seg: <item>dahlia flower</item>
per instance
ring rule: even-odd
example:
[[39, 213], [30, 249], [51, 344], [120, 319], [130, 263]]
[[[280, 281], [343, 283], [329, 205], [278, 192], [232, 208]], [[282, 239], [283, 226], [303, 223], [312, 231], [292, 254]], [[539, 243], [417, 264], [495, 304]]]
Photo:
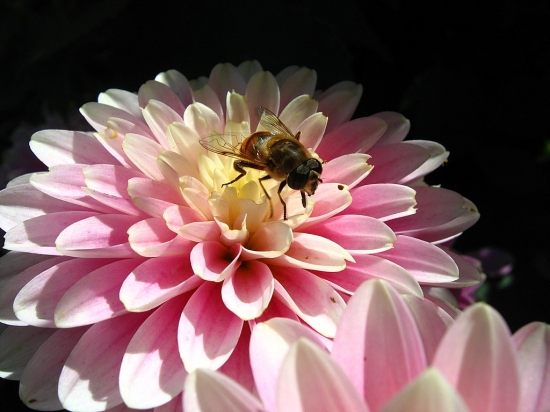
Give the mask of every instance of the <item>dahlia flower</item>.
[[[51, 130], [35, 133], [29, 146], [50, 171], [17, 177], [0, 194], [0, 227], [6, 231], [4, 247], [11, 251], [1, 259], [0, 322], [10, 325], [1, 338], [0, 368], [3, 377], [21, 380], [20, 395], [26, 404], [37, 409], [100, 410], [122, 407], [168, 409], [178, 404], [186, 375], [198, 368], [219, 369], [251, 391], [255, 387], [247, 355], [251, 330], [256, 323], [278, 316], [301, 322], [323, 337], [333, 338], [347, 299], [364, 280], [383, 277], [402, 293], [429, 297], [454, 315], [455, 308], [432, 290], [466, 287], [480, 281], [480, 272], [459, 255], [439, 245], [457, 236], [479, 218], [474, 205], [454, 191], [425, 185], [422, 178], [445, 160], [448, 153], [438, 144], [426, 141], [404, 141], [410, 124], [402, 115], [386, 112], [350, 121], [361, 95], [361, 86], [343, 81], [322, 92], [315, 92], [316, 73], [306, 68], [290, 67], [275, 76], [253, 61], [239, 65], [219, 64], [208, 77], [189, 82], [181, 73], [171, 70], [144, 84], [137, 93], [113, 89], [99, 95], [98, 102], [85, 104], [80, 111], [97, 133]], [[303, 207], [301, 194], [286, 187], [280, 194], [287, 206], [287, 220], [277, 196], [279, 181], [263, 180], [273, 202], [273, 214], [258, 181], [262, 171], [248, 169], [244, 178], [227, 185], [237, 177], [232, 158], [205, 150], [200, 143], [205, 136], [220, 135], [241, 139], [259, 128], [255, 108], [261, 106], [273, 111], [293, 134], [301, 131], [300, 142], [323, 162], [322, 183]]]
[[184, 410], [203, 411], [307, 411], [460, 412], [530, 412], [550, 410], [550, 325], [535, 322], [527, 325], [512, 335], [500, 315], [488, 305], [481, 303], [471, 306], [453, 320], [434, 304], [412, 295], [401, 295], [386, 281], [373, 279], [362, 284], [349, 301], [337, 330], [332, 348], [303, 325], [281, 318], [275, 318], [259, 324], [252, 333], [250, 352], [253, 372], [260, 399], [247, 392], [241, 385], [219, 372], [199, 368], [187, 376], [184, 393]]

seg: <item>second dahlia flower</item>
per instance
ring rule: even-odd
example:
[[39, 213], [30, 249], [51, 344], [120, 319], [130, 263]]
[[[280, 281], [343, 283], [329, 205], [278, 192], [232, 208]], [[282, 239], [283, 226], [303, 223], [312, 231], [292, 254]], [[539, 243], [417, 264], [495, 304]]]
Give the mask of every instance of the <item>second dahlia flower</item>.
[[[351, 82], [341, 82], [321, 93], [315, 91], [316, 73], [306, 68], [290, 67], [275, 76], [254, 61], [239, 65], [219, 64], [208, 77], [189, 82], [179, 71], [169, 71], [144, 84], [137, 93], [114, 89], [101, 93], [97, 102], [85, 104], [80, 110], [96, 133], [48, 130], [34, 134], [30, 147], [50, 171], [17, 177], [0, 194], [0, 227], [6, 231], [5, 248], [11, 251], [1, 259], [0, 320], [9, 326], [2, 336], [0, 363], [3, 377], [21, 380], [21, 398], [36, 409], [105, 410], [124, 404], [134, 408], [162, 408], [177, 404], [186, 375], [198, 368], [220, 369], [252, 391], [254, 384], [248, 358], [250, 331], [257, 322], [279, 316], [302, 322], [324, 337], [333, 338], [347, 298], [368, 278], [384, 278], [402, 292], [420, 296], [436, 287], [462, 287], [477, 283], [481, 274], [464, 259], [439, 244], [455, 237], [477, 220], [478, 214], [472, 203], [450, 190], [426, 186], [421, 178], [443, 162], [448, 153], [436, 142], [404, 141], [410, 123], [401, 115], [387, 112], [349, 121], [361, 96], [361, 87]], [[258, 182], [262, 172], [249, 169], [244, 177], [227, 185], [237, 177], [232, 158], [205, 150], [199, 142], [207, 136], [222, 135], [242, 139], [258, 129], [255, 107], [269, 108], [293, 134], [301, 133], [300, 140], [313, 156], [323, 160], [322, 182], [303, 207], [301, 194], [286, 187], [280, 194], [287, 206], [287, 220], [277, 196], [279, 181], [262, 181], [273, 201], [273, 215]], [[430, 292], [425, 295], [445, 307], [449, 303]]]

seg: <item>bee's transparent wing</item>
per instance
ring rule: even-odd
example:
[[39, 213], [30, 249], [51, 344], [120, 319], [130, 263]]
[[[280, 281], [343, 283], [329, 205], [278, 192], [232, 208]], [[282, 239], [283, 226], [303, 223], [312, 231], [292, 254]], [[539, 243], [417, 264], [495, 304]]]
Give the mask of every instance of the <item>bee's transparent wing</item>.
[[295, 138], [294, 134], [281, 121], [275, 114], [265, 107], [260, 106], [255, 108], [260, 124], [268, 131], [272, 133], [277, 135], [281, 134], [287, 137]]

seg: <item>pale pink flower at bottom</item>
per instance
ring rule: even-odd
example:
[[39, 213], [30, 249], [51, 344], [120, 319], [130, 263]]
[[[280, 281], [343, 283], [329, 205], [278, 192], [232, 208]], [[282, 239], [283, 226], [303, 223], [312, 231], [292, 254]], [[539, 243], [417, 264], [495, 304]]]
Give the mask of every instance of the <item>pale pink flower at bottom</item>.
[[[423, 287], [461, 288], [477, 283], [482, 276], [472, 264], [439, 244], [457, 237], [480, 216], [472, 202], [447, 189], [426, 186], [422, 178], [445, 161], [448, 153], [438, 144], [425, 141], [404, 141], [410, 124], [402, 115], [386, 112], [350, 121], [363, 89], [353, 82], [341, 82], [317, 94], [315, 71], [292, 66], [275, 75], [263, 70], [257, 61], [238, 65], [218, 64], [208, 77], [189, 82], [181, 73], [170, 69], [144, 84], [136, 94], [114, 88], [100, 94], [98, 101], [83, 105], [81, 111], [96, 133], [56, 130], [39, 131], [32, 137], [31, 149], [50, 170], [16, 178], [0, 194], [0, 226], [5, 232], [5, 248], [11, 251], [0, 259], [0, 322], [10, 325], [1, 336], [0, 371], [3, 377], [21, 380], [21, 398], [35, 409], [102, 410], [119, 407], [166, 409], [178, 404], [186, 375], [198, 368], [218, 369], [251, 390], [255, 390], [249, 357], [250, 332], [256, 323], [278, 316], [298, 321], [327, 338], [332, 338], [349, 296], [367, 279], [382, 278], [393, 284], [400, 292], [424, 297]], [[200, 145], [201, 138], [220, 134], [239, 140], [258, 130], [257, 105], [270, 109], [300, 140], [312, 155], [324, 159], [322, 182], [303, 207], [300, 192], [286, 188], [280, 193], [287, 205], [287, 221], [277, 194], [278, 182], [264, 181], [273, 201], [274, 215], [258, 182], [263, 172], [250, 169], [241, 180], [225, 185], [237, 177], [233, 158], [208, 151]]]
[[[437, 307], [415, 297], [399, 295], [390, 285], [378, 280], [371, 280], [362, 285], [348, 303], [329, 354], [326, 343], [311, 336], [311, 331], [296, 323], [285, 319], [272, 319], [257, 326], [253, 332], [251, 342], [251, 360], [259, 398], [250, 395], [241, 402], [233, 401], [231, 410], [304, 411], [326, 412], [337, 410], [354, 411], [463, 412], [544, 412], [550, 407], [550, 325], [535, 322], [524, 327], [512, 336], [500, 315], [486, 304], [474, 304], [450, 323]], [[236, 384], [217, 372], [197, 370], [187, 377], [184, 394], [184, 409], [200, 411], [226, 410], [225, 393], [237, 393]]]

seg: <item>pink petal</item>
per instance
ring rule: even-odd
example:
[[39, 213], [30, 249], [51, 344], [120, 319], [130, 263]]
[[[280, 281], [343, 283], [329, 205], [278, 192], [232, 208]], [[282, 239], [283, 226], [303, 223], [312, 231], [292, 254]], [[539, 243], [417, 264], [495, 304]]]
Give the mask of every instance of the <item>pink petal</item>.
[[371, 216], [382, 221], [387, 221], [416, 213], [415, 208], [416, 202], [415, 197], [416, 191], [406, 186], [394, 184], [385, 184], [370, 184], [354, 188], [351, 192], [353, 200], [351, 204], [346, 210], [345, 214], [355, 214]]
[[331, 131], [325, 134], [316, 152], [322, 159], [329, 160], [348, 154], [368, 151], [374, 144], [384, 133], [388, 126], [386, 122], [380, 119], [373, 117], [365, 117], [346, 122], [336, 127]]
[[292, 345], [286, 357], [281, 369], [278, 385], [277, 396], [277, 406], [279, 411], [369, 411], [369, 409], [353, 386], [346, 375], [339, 366], [332, 360], [328, 354], [306, 339], [301, 338]]
[[[155, 100], [172, 109], [177, 114], [182, 115], [185, 109], [185, 107], [182, 102], [174, 92], [169, 87], [162, 83], [157, 81], [152, 80], [147, 82], [141, 86], [138, 92], [138, 99], [140, 107], [146, 110], [146, 106], [149, 104], [151, 100]], [[143, 114], [147, 121], [147, 115]]]
[[130, 314], [98, 323], [89, 328], [76, 345], [68, 357], [62, 370], [59, 380], [58, 394], [64, 408], [71, 410], [102, 410], [122, 403], [119, 387], [119, 373], [122, 360], [128, 344], [140, 326], [149, 314]]
[[114, 107], [122, 110], [131, 114], [135, 117], [143, 121], [143, 116], [138, 102], [138, 98], [137, 94], [123, 90], [117, 89], [110, 89], [105, 92], [99, 94], [98, 99], [99, 103]]
[[180, 101], [181, 112], [176, 111], [166, 104], [157, 100], [149, 100], [143, 111], [144, 117], [148, 125], [155, 136], [158, 143], [166, 149], [170, 149], [166, 134], [166, 129], [169, 124], [176, 122], [183, 123], [182, 115], [184, 110], [183, 106]]
[[80, 111], [90, 125], [99, 132], [104, 131], [108, 126], [108, 122], [111, 118], [122, 119], [135, 125], [140, 129], [147, 132], [147, 126], [139, 119], [126, 111], [104, 104], [91, 102], [85, 104], [81, 107]]
[[431, 362], [439, 344], [443, 336], [449, 327], [454, 323], [453, 318], [434, 303], [420, 297], [409, 295], [404, 295], [403, 297], [415, 319], [417, 325], [421, 336], [426, 354], [427, 363]]
[[273, 259], [272, 264], [300, 268], [327, 271], [338, 271], [345, 268], [346, 260], [353, 261], [353, 257], [344, 249], [336, 243], [328, 239], [318, 236], [306, 233], [294, 233], [294, 240], [289, 249], [284, 255]]
[[[155, 408], [150, 411], [153, 412], [183, 412], [183, 393], [180, 393], [180, 394], [167, 403], [166, 403]], [[123, 411], [121, 412], [125, 412], [127, 411]]]
[[222, 288], [222, 299], [228, 309], [244, 320], [253, 319], [259, 317], [263, 312], [269, 303], [273, 294], [274, 286], [274, 282], [273, 277], [269, 268], [265, 263], [255, 260], [251, 260], [241, 264], [235, 273], [224, 280]]
[[550, 410], [550, 325], [539, 322], [533, 322], [519, 329], [513, 336], [513, 343], [517, 350], [518, 358], [521, 387], [521, 392], [520, 405], [517, 412], [544, 411]]
[[138, 134], [128, 133], [124, 138], [122, 145], [124, 152], [135, 165], [148, 177], [161, 182], [165, 180], [157, 164], [157, 159], [164, 149], [161, 145], [146, 137]]
[[194, 242], [211, 241], [220, 239], [220, 229], [217, 223], [213, 221], [204, 221], [204, 216], [203, 216], [195, 210], [185, 206], [178, 206], [174, 205], [166, 209], [166, 210], [163, 216], [169, 229], [178, 234], [184, 238]]
[[191, 252], [190, 257], [193, 272], [205, 280], [214, 281], [220, 281], [233, 274], [240, 264], [239, 256], [241, 248], [232, 248], [231, 252], [219, 242], [208, 241], [197, 244]]
[[430, 153], [430, 157], [423, 165], [407, 176], [402, 178], [398, 183], [405, 184], [416, 181], [437, 168], [446, 160], [449, 154], [442, 145], [434, 142], [418, 140], [414, 141], [410, 140], [403, 142], [404, 144], [415, 145], [423, 148]]
[[105, 150], [109, 153], [121, 164], [126, 167], [136, 169], [134, 164], [126, 154], [123, 149], [123, 142], [126, 134], [139, 134], [153, 139], [149, 130], [143, 130], [135, 126], [135, 124], [122, 119], [110, 118], [108, 121], [108, 128], [94, 135], [103, 146]]
[[258, 324], [253, 330], [250, 342], [250, 362], [259, 394], [267, 411], [276, 411], [276, 402], [277, 380], [279, 376], [281, 366], [290, 347], [298, 338], [306, 338], [310, 341], [315, 343], [320, 347], [326, 347], [318, 335], [309, 328], [293, 320], [284, 318], [274, 318]]
[[63, 130], [43, 130], [33, 134], [29, 144], [30, 148], [40, 161], [49, 167], [61, 164], [118, 164], [117, 160], [108, 152], [104, 148], [101, 144], [91, 133]]
[[371, 409], [377, 410], [404, 386], [415, 378], [426, 366], [426, 360], [421, 338], [412, 314], [400, 295], [383, 280], [371, 280], [360, 286], [350, 300], [339, 325], [334, 341], [332, 356], [344, 370], [356, 389], [365, 399]]
[[446, 282], [451, 282], [459, 277], [459, 270], [452, 258], [438, 247], [424, 241], [406, 236], [400, 235], [394, 243], [393, 248], [377, 254], [379, 256], [389, 260], [401, 266], [408, 271], [422, 284], [436, 284]]
[[484, 278], [483, 273], [473, 264], [462, 256], [457, 254], [450, 250], [442, 247], [442, 251], [443, 250], [454, 260], [458, 267], [459, 271], [459, 278], [451, 283], [444, 286], [451, 288], [456, 287], [467, 287], [476, 285], [480, 283]]
[[19, 380], [23, 372], [29, 361], [38, 349], [55, 331], [55, 329], [30, 327], [19, 327], [11, 326], [6, 328], [0, 336], [0, 377], [5, 379], [14, 380]]
[[205, 282], [195, 291], [184, 309], [180, 320], [178, 334], [179, 352], [187, 371], [191, 372], [198, 368], [216, 369], [225, 363], [235, 348], [242, 330], [243, 321], [226, 308], [220, 296], [221, 292], [221, 285], [211, 282]]
[[199, 136], [207, 136], [214, 132], [223, 132], [223, 128], [222, 121], [217, 113], [208, 106], [197, 102], [187, 107], [184, 113], [184, 123], [194, 129]]
[[282, 301], [298, 315], [302, 319], [314, 329], [321, 334], [328, 337], [333, 337], [336, 331], [336, 326], [346, 305], [340, 295], [324, 280], [303, 269], [277, 266], [271, 266], [272, 273], [275, 278], [275, 297]]
[[2, 277], [0, 285], [0, 320], [9, 325], [23, 326], [27, 324], [18, 319], [15, 315], [13, 307], [13, 303], [16, 296], [24, 286], [37, 276], [59, 263], [69, 260], [71, 258], [63, 257], [54, 257], [46, 256], [37, 258], [37, 255], [32, 255], [16, 252], [11, 252], [0, 259], [0, 262], [6, 266], [0, 265], [0, 273]]
[[428, 160], [430, 156], [429, 152], [420, 146], [401, 143], [372, 148], [368, 154], [372, 157], [369, 162], [374, 168], [367, 178], [362, 182], [363, 184], [386, 183], [397, 183], [404, 177], [409, 175], [420, 167]]
[[407, 386], [385, 405], [380, 412], [399, 412], [403, 411], [412, 412], [470, 412], [460, 395], [455, 390], [435, 368], [429, 368], [423, 373]]
[[249, 348], [250, 344], [251, 332], [249, 325], [245, 325], [242, 330], [239, 340], [233, 352], [226, 362], [220, 367], [219, 371], [223, 373], [252, 393], [256, 393], [254, 378], [252, 372], [250, 361], [250, 353]]
[[50, 267], [37, 275], [20, 290], [13, 303], [13, 308], [17, 317], [28, 324], [41, 327], [55, 327], [54, 317], [55, 309], [63, 295], [76, 283], [91, 272], [114, 261], [107, 259], [77, 259], [64, 260]]
[[[306, 222], [299, 227], [302, 228], [308, 227], [335, 215], [348, 207], [352, 203], [352, 198], [347, 187], [343, 185], [334, 183], [321, 184], [313, 197], [315, 204], [313, 211]], [[299, 195], [294, 198], [298, 201]], [[300, 202], [298, 207], [302, 207]]]
[[185, 107], [193, 103], [193, 95], [192, 90], [186, 77], [182, 74], [176, 70], [169, 70], [158, 74], [155, 78], [155, 80], [168, 86], [174, 91]]
[[382, 222], [377, 219], [366, 216], [356, 215], [343, 215], [333, 217], [307, 229], [308, 233], [329, 239], [335, 242], [351, 253], [356, 254], [368, 254], [380, 252], [391, 248], [393, 243], [398, 239], [390, 228]]
[[[211, 114], [207, 113], [207, 117], [213, 119], [215, 123], [219, 125], [220, 129], [211, 129], [221, 133], [223, 126], [224, 114], [221, 103], [213, 89], [206, 82], [200, 89], [194, 88], [193, 93], [194, 103], [187, 108], [191, 107], [195, 104], [198, 104], [208, 108], [212, 111], [215, 116], [211, 118]], [[184, 112], [184, 118], [185, 124], [191, 127], [194, 131], [194, 132], [200, 136], [211, 134], [211, 132], [203, 133], [205, 129], [201, 128], [205, 125], [201, 125], [200, 122], [193, 121], [192, 117], [186, 117]], [[196, 109], [190, 109], [195, 111]], [[198, 125], [198, 128], [194, 127]]]
[[282, 222], [269, 222], [259, 227], [255, 232], [251, 239], [246, 244], [246, 249], [243, 248], [242, 256], [243, 260], [250, 258], [254, 259], [259, 257], [272, 258], [281, 255], [287, 251], [293, 241], [293, 234], [289, 226]]
[[325, 91], [319, 98], [319, 111], [324, 113], [330, 119], [327, 128], [327, 132], [331, 131], [341, 124], [350, 120], [357, 107], [361, 97], [363, 90], [361, 85], [349, 81], [345, 81], [334, 85]]
[[[174, 204], [183, 204], [183, 199], [180, 194], [167, 185], [157, 181], [146, 178], [133, 178], [128, 181], [128, 193], [136, 205], [149, 214], [156, 217], [161, 217], [167, 207]], [[154, 208], [150, 207], [144, 208], [143, 205], [147, 198], [157, 201]], [[147, 203], [147, 207], [151, 204]]]
[[127, 232], [131, 226], [141, 220], [139, 217], [116, 214], [109, 215], [105, 214], [81, 219], [74, 223], [65, 224], [66, 229], [62, 230], [55, 242], [56, 248], [65, 255], [81, 257], [116, 257], [121, 258], [136, 257], [136, 253], [131, 248], [128, 242], [128, 236]]
[[188, 376], [185, 383], [183, 399], [184, 411], [191, 411], [203, 412], [213, 411], [236, 412], [255, 412], [263, 410], [263, 407], [257, 399], [240, 385], [221, 373], [204, 369], [197, 369]]
[[195, 243], [187, 239], [182, 238], [167, 228], [164, 220], [159, 218], [152, 218], [143, 220], [131, 226], [128, 230], [128, 240], [133, 250], [142, 256], [148, 257], [167, 256], [175, 256], [188, 255], [192, 249]]
[[28, 183], [6, 188], [0, 192], [0, 228], [7, 232], [18, 224], [32, 218], [56, 212], [79, 211], [91, 211], [87, 208], [79, 206], [51, 197], [35, 188], [32, 184]]
[[219, 100], [222, 103], [222, 107], [225, 111], [226, 103], [225, 105], [227, 91], [233, 90], [239, 94], [244, 95], [246, 88], [246, 83], [239, 72], [236, 67], [229, 63], [217, 64], [212, 70], [209, 77], [209, 84], [215, 92]]
[[281, 85], [280, 90], [280, 107], [283, 108], [289, 104], [291, 100], [297, 96], [304, 95], [312, 96], [314, 91], [317, 80], [317, 76], [316, 72], [305, 67], [299, 69], [286, 78], [284, 82]]
[[309, 149], [310, 148], [315, 151], [322, 139], [325, 131], [328, 119], [324, 114], [320, 113], [316, 113], [304, 120], [298, 127], [301, 132], [300, 140], [305, 147]]
[[99, 322], [122, 314], [127, 311], [119, 298], [119, 292], [124, 279], [144, 260], [140, 259], [124, 259], [101, 267], [91, 272], [73, 285], [62, 297], [55, 310], [55, 325], [62, 328], [79, 326]]
[[317, 111], [318, 104], [317, 100], [312, 99], [309, 94], [301, 94], [291, 100], [285, 108], [281, 102], [282, 110], [279, 115], [280, 120], [286, 125], [291, 132], [295, 133], [298, 131], [298, 127], [304, 122], [304, 120], [315, 114]]
[[249, 82], [252, 76], [257, 73], [261, 71], [262, 71], [262, 67], [260, 63], [256, 60], [246, 60], [239, 64], [237, 67], [238, 70], [241, 75], [245, 80], [245, 81]]
[[520, 384], [516, 352], [508, 329], [504, 321], [496, 311], [487, 305], [479, 303], [469, 307], [457, 319], [455, 324], [450, 327], [440, 344], [432, 363], [457, 390], [462, 396], [472, 412], [514, 412], [518, 411], [518, 406], [520, 398]]
[[133, 178], [143, 178], [143, 174], [135, 170], [121, 166], [104, 164], [96, 164], [94, 165], [85, 167], [82, 171], [85, 181], [86, 187], [93, 190], [105, 194], [130, 199], [127, 188], [128, 188], [128, 181]]
[[377, 256], [369, 255], [355, 255], [356, 262], [347, 264], [346, 268], [339, 272], [315, 272], [316, 275], [328, 281], [337, 289], [349, 294], [353, 294], [356, 290], [364, 281], [372, 279], [382, 279], [388, 282], [400, 293], [412, 294], [421, 297], [422, 291], [416, 279], [408, 272], [400, 266], [390, 261]]
[[177, 396], [182, 391], [186, 373], [178, 351], [178, 343], [177, 339], [179, 319], [187, 298], [179, 297], [169, 301], [160, 307], [144, 321], [132, 338], [123, 356], [120, 372], [120, 392], [124, 401], [128, 406], [140, 409], [162, 405]]
[[149, 259], [142, 263], [133, 270], [124, 281], [120, 289], [120, 299], [127, 309], [134, 312], [149, 310], [161, 304], [178, 295], [198, 287], [203, 281], [193, 273], [188, 259], [183, 259], [180, 257], [161, 257], [153, 259]]
[[385, 111], [387, 112], [381, 112], [371, 115], [372, 118], [378, 118], [384, 121], [389, 125], [383, 136], [374, 146], [378, 147], [391, 144], [399, 143], [405, 139], [410, 129], [410, 121], [401, 114], [400, 113]]
[[58, 410], [63, 408], [58, 396], [58, 384], [60, 375], [65, 362], [73, 349], [87, 329], [85, 326], [81, 328], [61, 329], [56, 331], [35, 353], [27, 365], [21, 379], [19, 394], [22, 401], [27, 405], [35, 409], [44, 410]]
[[364, 154], [357, 153], [355, 154], [349, 154], [338, 157], [332, 160], [323, 167], [323, 181], [327, 183], [333, 182], [347, 185], [352, 188], [365, 178], [371, 171], [373, 167], [367, 163], [371, 156]]

